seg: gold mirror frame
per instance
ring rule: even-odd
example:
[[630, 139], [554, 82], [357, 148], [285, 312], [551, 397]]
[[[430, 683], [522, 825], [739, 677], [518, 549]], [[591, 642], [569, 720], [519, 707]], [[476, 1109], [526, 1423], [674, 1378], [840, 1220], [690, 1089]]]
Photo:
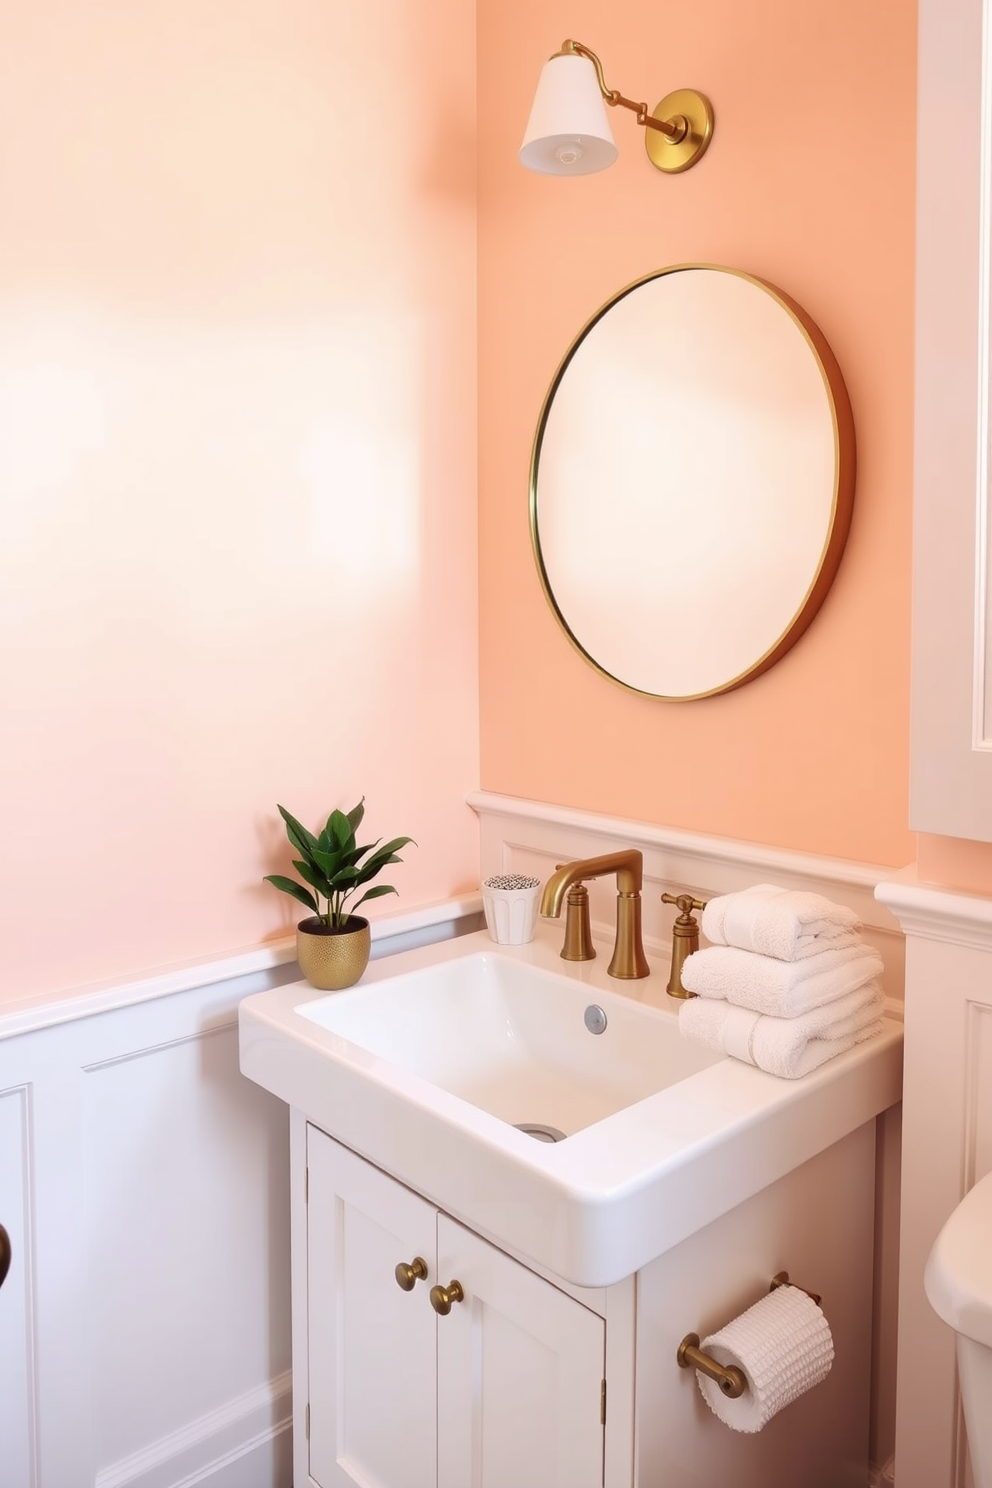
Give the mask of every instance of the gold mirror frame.
[[[768, 282], [742, 271], [717, 265], [686, 263], [659, 270], [634, 281], [609, 299], [582, 327], [559, 365], [543, 403], [534, 438], [530, 466], [530, 529], [535, 561], [548, 605], [571, 644], [596, 671], [629, 691], [667, 701], [692, 701], [734, 690], [770, 669], [792, 648], [808, 628], [820, 608], [837, 573], [845, 547], [853, 510], [856, 473], [855, 431], [849, 397], [839, 366], [820, 328], [791, 297]], [[816, 365], [830, 419], [833, 449], [833, 486], [822, 543], [800, 601], [779, 634], [745, 665], [717, 683], [686, 691], [658, 691], [638, 685], [619, 674], [623, 668], [606, 666], [590, 649], [589, 637], [578, 633], [556, 598], [540, 528], [539, 494], [542, 453], [557, 394], [581, 349], [588, 347], [590, 334], [614, 308], [644, 286], [685, 273], [724, 275], [756, 287], [787, 315], [790, 324], [798, 330]], [[656, 623], [659, 647], [691, 647], [693, 637], [679, 629], [680, 614], [666, 614], [662, 595]], [[675, 535], [694, 519], [682, 501], [670, 519]], [[652, 355], [659, 360], [665, 356], [665, 346], [653, 329]], [[598, 555], [593, 551], [586, 577], [590, 586], [595, 584]]]

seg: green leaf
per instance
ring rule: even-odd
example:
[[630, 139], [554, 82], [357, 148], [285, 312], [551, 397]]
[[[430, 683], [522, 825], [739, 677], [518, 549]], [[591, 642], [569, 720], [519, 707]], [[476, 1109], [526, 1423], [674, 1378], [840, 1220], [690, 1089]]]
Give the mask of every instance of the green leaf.
[[309, 858], [317, 844], [317, 838], [283, 807], [279, 804], [278, 809], [286, 825], [288, 837], [292, 846], [305, 857]]
[[353, 833], [357, 832], [357, 830], [363, 819], [365, 810], [364, 805], [364, 795], [360, 801], [347, 815]]
[[376, 842], [366, 844], [360, 847], [356, 847], [346, 855], [350, 863], [356, 863], [364, 856], [373, 850], [381, 839], [377, 839]]
[[266, 875], [263, 881], [267, 881], [271, 883], [278, 889], [288, 894], [311, 909], [314, 913], [318, 913], [318, 904], [313, 895], [293, 880], [280, 875]]
[[344, 863], [343, 854], [339, 851], [333, 850], [325, 851], [318, 848], [313, 851], [312, 858], [314, 863], [329, 880], [335, 879]]
[[362, 904], [367, 900], [382, 896], [386, 894], [397, 893], [397, 890], [391, 886], [380, 885], [368, 890], [356, 901], [352, 908], [352, 913]]
[[321, 896], [325, 898], [330, 897], [331, 888], [323, 874], [311, 865], [302, 861], [295, 860], [293, 865], [304, 879]]
[[362, 866], [360, 882], [367, 882], [388, 865], [402, 861], [395, 851], [396, 847], [401, 847], [412, 841], [408, 836], [395, 839], [381, 848]]
[[339, 810], [335, 810], [328, 819], [327, 830], [333, 838], [337, 846], [344, 849], [353, 849], [355, 844], [354, 834], [349, 818]]
[[385, 852], [395, 853], [401, 848], [411, 843], [417, 845], [410, 836], [402, 836], [394, 839], [383, 846], [382, 851]]

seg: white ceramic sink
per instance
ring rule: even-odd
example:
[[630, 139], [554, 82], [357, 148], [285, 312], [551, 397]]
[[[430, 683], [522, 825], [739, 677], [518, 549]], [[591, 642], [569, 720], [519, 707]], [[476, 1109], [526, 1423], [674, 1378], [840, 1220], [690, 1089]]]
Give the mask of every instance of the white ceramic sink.
[[613, 992], [589, 988], [578, 980], [516, 961], [489, 944], [483, 949], [302, 1005], [300, 1014], [339, 1038], [511, 1124], [551, 1127], [567, 1137], [718, 1061], [716, 1056], [681, 1039], [674, 1021]]
[[[333, 1136], [474, 1229], [570, 1282], [591, 1288], [620, 1280], [901, 1099], [901, 1028], [898, 1024], [799, 1081], [780, 1080], [681, 1040], [676, 1005], [664, 992], [668, 960], [652, 962], [652, 976], [636, 982], [613, 981], [607, 974], [610, 946], [601, 946], [596, 961], [574, 964], [560, 960], [562, 926], [541, 921], [534, 942], [522, 947], [496, 947], [485, 931], [374, 961], [356, 988], [329, 995], [300, 982], [248, 997], [240, 1008], [241, 1070]], [[588, 1032], [583, 1017], [590, 1005], [602, 1008], [608, 1022], [602, 1035]], [[534, 1140], [517, 1123], [557, 1128], [565, 1140]]]

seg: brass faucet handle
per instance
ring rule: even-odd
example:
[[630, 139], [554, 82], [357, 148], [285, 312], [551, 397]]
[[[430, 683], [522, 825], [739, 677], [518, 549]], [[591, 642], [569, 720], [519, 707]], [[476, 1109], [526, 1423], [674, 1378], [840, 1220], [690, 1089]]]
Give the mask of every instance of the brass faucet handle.
[[686, 958], [699, 949], [699, 926], [691, 911], [705, 909], [707, 901], [701, 901], [686, 893], [674, 895], [662, 893], [661, 902], [677, 906], [681, 912], [673, 924], [671, 974], [666, 990], [669, 995], [676, 998], [685, 999], [695, 995], [685, 988], [682, 981], [682, 971]]
[[682, 925], [689, 923], [695, 923], [692, 916], [692, 910], [703, 911], [706, 907], [707, 901], [701, 901], [686, 893], [676, 895], [672, 895], [663, 892], [661, 896], [661, 902], [677, 906], [681, 912], [678, 923]]

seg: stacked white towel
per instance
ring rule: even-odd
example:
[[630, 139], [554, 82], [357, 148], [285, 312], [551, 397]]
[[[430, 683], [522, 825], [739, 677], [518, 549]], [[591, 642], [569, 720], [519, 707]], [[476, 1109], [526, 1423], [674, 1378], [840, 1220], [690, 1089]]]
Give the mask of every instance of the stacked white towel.
[[716, 897], [708, 902], [702, 914], [701, 926], [704, 936], [714, 945], [733, 946], [786, 961], [794, 961], [819, 952], [828, 944], [853, 943], [854, 933], [860, 926], [856, 913], [846, 906], [836, 904], [815, 893], [785, 890], [774, 885], [761, 883], [739, 892]]
[[884, 967], [879, 955], [856, 934], [859, 923], [853, 911], [815, 894], [790, 891], [765, 884], [709, 901], [701, 924], [706, 938], [718, 942], [686, 958], [682, 972], [683, 986], [697, 996], [683, 1004], [679, 1014], [680, 1029], [686, 1037], [785, 1078], [797, 1078], [880, 1030], [883, 998], [879, 979]]

